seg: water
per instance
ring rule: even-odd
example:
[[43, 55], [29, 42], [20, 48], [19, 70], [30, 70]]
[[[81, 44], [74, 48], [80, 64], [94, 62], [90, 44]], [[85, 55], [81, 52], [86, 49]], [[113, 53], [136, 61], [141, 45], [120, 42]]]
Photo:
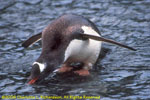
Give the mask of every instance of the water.
[[[83, 0], [29, 0], [1, 0], [0, 3], [0, 95], [27, 95], [38, 96], [42, 95], [55, 96], [61, 96], [68, 95], [81, 96], [85, 95], [90, 96], [101, 96], [101, 100], [150, 100], [150, 33], [150, 0]], [[104, 43], [103, 46], [110, 49], [106, 56], [102, 60], [98, 62], [97, 67], [100, 70], [93, 71], [91, 76], [87, 78], [58, 76], [51, 77], [46, 79], [40, 84], [30, 86], [25, 83], [30, 73], [31, 65], [36, 59], [39, 55], [41, 51], [41, 45], [38, 43], [27, 49], [21, 47], [21, 43], [26, 39], [34, 34], [38, 33], [54, 19], [63, 14], [64, 13], [73, 13], [77, 14], [82, 15], [92, 20], [97, 25], [101, 32], [103, 36], [131, 46], [138, 50], [135, 52], [116, 46]]]

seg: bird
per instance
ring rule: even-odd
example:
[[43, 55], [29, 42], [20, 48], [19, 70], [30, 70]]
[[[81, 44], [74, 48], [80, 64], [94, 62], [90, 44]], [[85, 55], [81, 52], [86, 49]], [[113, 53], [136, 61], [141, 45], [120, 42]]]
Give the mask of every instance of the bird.
[[[52, 21], [47, 27], [42, 30], [44, 31], [37, 33], [39, 34], [34, 35], [28, 39], [24, 42], [23, 42], [22, 46], [26, 48], [38, 41], [41, 40], [42, 42], [42, 50], [40, 55], [37, 60], [33, 63], [30, 76], [29, 75], [29, 80], [28, 84], [33, 84], [37, 82], [37, 80], [41, 80], [48, 76], [49, 74], [53, 72], [60, 73], [64, 73], [72, 71], [76, 74], [80, 76], [89, 76], [90, 74], [89, 70], [90, 71], [97, 60], [101, 51], [102, 43], [103, 42], [105, 42], [117, 45], [135, 51], [137, 50], [133, 48], [115, 41], [110, 39], [107, 39], [101, 36], [101, 34], [99, 30], [93, 22], [86, 18], [80, 15], [74, 14], [64, 14]], [[78, 64], [83, 66], [79, 66], [73, 67], [72, 64]]]

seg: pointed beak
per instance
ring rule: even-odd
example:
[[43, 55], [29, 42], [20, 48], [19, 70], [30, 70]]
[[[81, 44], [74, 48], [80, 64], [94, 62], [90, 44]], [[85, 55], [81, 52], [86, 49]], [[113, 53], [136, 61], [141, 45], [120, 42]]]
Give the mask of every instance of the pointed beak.
[[38, 79], [38, 77], [32, 79], [27, 83], [30, 85], [34, 84]]

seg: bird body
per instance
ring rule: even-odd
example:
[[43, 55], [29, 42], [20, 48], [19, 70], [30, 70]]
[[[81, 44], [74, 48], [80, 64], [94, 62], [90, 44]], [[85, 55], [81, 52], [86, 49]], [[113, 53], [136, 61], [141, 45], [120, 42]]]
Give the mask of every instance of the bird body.
[[[77, 74], [82, 76], [86, 76], [90, 74], [89, 71], [93, 66], [97, 60], [100, 53], [102, 41], [112, 43], [132, 50], [136, 50], [132, 48], [114, 41], [101, 37], [100, 33], [97, 27], [89, 20], [81, 16], [72, 14], [65, 14], [56, 19], [50, 24], [41, 32], [25, 41], [23, 44], [24, 47], [27, 47], [37, 41], [41, 39], [42, 39], [42, 50], [41, 54], [37, 60], [33, 63], [30, 78], [29, 84], [32, 84], [36, 82], [36, 80], [46, 77], [49, 73], [53, 72], [62, 73], [70, 71], [72, 71]], [[80, 69], [76, 70], [72, 67], [72, 63], [82, 63], [82, 67]]]

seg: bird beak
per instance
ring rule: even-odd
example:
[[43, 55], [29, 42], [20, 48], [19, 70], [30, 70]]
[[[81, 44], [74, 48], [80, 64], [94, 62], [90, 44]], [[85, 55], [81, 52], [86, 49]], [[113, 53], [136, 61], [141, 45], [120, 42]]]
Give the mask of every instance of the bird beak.
[[36, 77], [32, 79], [27, 83], [30, 85], [34, 84], [38, 79], [38, 77]]

